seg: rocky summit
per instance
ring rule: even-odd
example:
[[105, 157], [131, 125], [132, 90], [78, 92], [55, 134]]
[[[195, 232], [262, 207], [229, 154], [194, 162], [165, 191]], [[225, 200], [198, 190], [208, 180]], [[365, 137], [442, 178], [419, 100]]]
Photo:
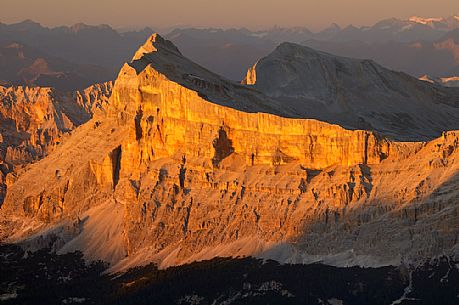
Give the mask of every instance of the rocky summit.
[[[381, 266], [421, 262], [441, 254], [459, 259], [459, 132], [454, 131], [459, 118], [457, 90], [439, 87], [381, 67], [371, 62], [346, 59], [289, 44], [282, 45], [251, 69], [244, 84], [235, 83], [213, 73], [185, 58], [172, 43], [155, 34], [137, 51], [130, 63], [124, 64], [114, 84], [109, 100], [83, 125], [71, 120], [71, 135], [59, 138], [59, 143], [45, 157], [19, 172], [9, 173], [5, 179], [11, 178], [1, 210], [0, 238], [5, 242], [19, 243], [26, 250], [49, 248], [60, 254], [81, 250], [87, 259], [110, 261], [112, 271], [125, 270], [130, 267], [155, 263], [161, 268], [217, 257], [253, 256], [291, 263], [321, 262], [338, 266]], [[91, 101], [95, 99], [79, 97], [80, 101]]]

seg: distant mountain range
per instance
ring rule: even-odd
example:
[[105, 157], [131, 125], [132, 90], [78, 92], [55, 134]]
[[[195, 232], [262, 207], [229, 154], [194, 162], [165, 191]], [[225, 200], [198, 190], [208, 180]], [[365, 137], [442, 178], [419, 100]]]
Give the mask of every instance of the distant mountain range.
[[[175, 43], [186, 56], [207, 68], [232, 80], [242, 80], [248, 67], [259, 58], [267, 55], [279, 44], [283, 42], [297, 43], [339, 55], [373, 60], [389, 68], [405, 72], [417, 77], [428, 74], [434, 77], [450, 77], [459, 75], [459, 15], [446, 18], [429, 18], [413, 17], [403, 20], [393, 18], [378, 22], [372, 26], [356, 27], [352, 25], [344, 27], [334, 24], [324, 30], [315, 33], [303, 27], [289, 28], [276, 27], [261, 31], [253, 31], [246, 29], [198, 29], [192, 28], [176, 29], [164, 36]], [[14, 24], [0, 24], [0, 84], [6, 85], [10, 84], [52, 86], [67, 90], [81, 89], [93, 83], [115, 79], [119, 68], [145, 39], [154, 32], [149, 27], [138, 31], [119, 32], [107, 25], [90, 26], [82, 23], [67, 27], [48, 28], [29, 20]]]
[[38, 23], [28, 20], [19, 23], [8, 25], [0, 24], [0, 41], [15, 41], [38, 49], [52, 56], [59, 57], [71, 62], [78, 64], [92, 64], [112, 68], [112, 70], [114, 65], [118, 66], [113, 70], [118, 70], [119, 66], [128, 58], [130, 54], [136, 50], [136, 46], [144, 41], [153, 31], [149, 28], [139, 31], [120, 33], [107, 25], [92, 26], [80, 23], [69, 27], [64, 26], [53, 28], [44, 27]]
[[144, 41], [153, 31], [148, 28], [138, 31], [119, 33], [107, 25], [91, 26], [80, 23], [69, 27], [48, 28], [29, 20], [20, 23], [8, 25], [0, 23], [0, 84], [52, 86], [64, 90], [72, 90], [84, 88], [91, 84], [115, 79], [119, 68], [135, 50], [137, 45]]
[[92, 84], [111, 79], [114, 73], [111, 69], [89, 64], [75, 64], [58, 57], [54, 57], [42, 52], [38, 49], [15, 42], [4, 42], [0, 44], [0, 81], [0, 85], [35, 85], [45, 87], [54, 87], [61, 90], [68, 91], [86, 87]]
[[455, 16], [447, 18], [425, 18], [413, 17], [407, 20], [401, 20], [393, 18], [381, 21], [370, 27], [357, 27], [350, 25], [343, 28], [335, 24], [318, 33], [314, 33], [304, 28], [275, 28], [265, 31], [250, 31], [246, 29], [177, 29], [165, 36], [175, 43], [183, 52], [187, 56], [199, 63], [233, 80], [239, 80], [243, 78], [248, 63], [268, 54], [281, 42], [291, 42], [301, 44], [338, 55], [366, 59], [371, 59], [383, 65], [393, 69], [405, 72], [417, 77], [427, 74], [437, 77], [454, 76], [459, 74], [459, 16]]
[[459, 74], [459, 29], [448, 32], [439, 39], [428, 41], [427, 40], [407, 43], [396, 41], [377, 42], [355, 41], [347, 41], [345, 42], [310, 40], [303, 42], [303, 45], [338, 55], [364, 59], [371, 59], [385, 66], [395, 70], [402, 71], [417, 77], [427, 74], [437, 77], [445, 77], [454, 76]]

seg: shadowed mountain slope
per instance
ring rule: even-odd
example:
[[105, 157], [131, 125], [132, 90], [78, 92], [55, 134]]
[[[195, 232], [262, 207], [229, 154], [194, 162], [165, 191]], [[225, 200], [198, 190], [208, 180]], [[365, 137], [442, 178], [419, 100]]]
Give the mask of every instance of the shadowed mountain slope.
[[244, 82], [283, 104], [298, 116], [312, 118], [337, 124], [348, 128], [374, 130], [397, 140], [419, 141], [438, 137], [445, 130], [459, 129], [459, 90], [455, 88], [445, 88], [441, 86], [420, 81], [403, 73], [391, 71], [369, 60], [360, 60], [336, 56], [291, 43], [283, 43], [269, 55], [259, 60], [248, 72]]

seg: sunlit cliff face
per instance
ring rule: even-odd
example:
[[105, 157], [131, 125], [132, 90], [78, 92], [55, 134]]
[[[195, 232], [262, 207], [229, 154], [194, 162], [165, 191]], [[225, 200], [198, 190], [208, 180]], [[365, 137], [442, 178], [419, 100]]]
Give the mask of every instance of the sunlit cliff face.
[[[428, 143], [404, 143], [391, 141], [370, 131], [347, 130], [339, 126], [315, 120], [295, 119], [275, 115], [293, 116], [288, 107], [254, 89], [227, 81], [184, 58], [170, 42], [154, 34], [137, 53], [132, 62], [121, 69], [106, 110], [75, 130], [46, 158], [32, 165], [11, 184], [1, 211], [4, 221], [2, 233], [7, 240], [18, 241], [31, 248], [50, 246], [61, 252], [82, 249], [88, 257], [112, 261], [115, 269], [155, 261], [163, 267], [216, 256], [257, 255], [290, 262], [306, 262], [323, 260], [338, 264], [380, 265], [427, 257], [455, 249], [458, 217], [456, 176], [459, 139], [457, 132], [450, 132]], [[47, 234], [37, 239], [35, 234], [46, 229]]]

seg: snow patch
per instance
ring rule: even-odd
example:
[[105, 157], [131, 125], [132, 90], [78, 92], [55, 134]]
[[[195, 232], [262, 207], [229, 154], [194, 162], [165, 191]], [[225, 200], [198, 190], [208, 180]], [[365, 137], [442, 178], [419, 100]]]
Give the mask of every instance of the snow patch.
[[426, 25], [435, 22], [441, 22], [445, 20], [442, 18], [425, 18], [414, 16], [413, 16], [409, 18], [409, 21], [417, 23]]

